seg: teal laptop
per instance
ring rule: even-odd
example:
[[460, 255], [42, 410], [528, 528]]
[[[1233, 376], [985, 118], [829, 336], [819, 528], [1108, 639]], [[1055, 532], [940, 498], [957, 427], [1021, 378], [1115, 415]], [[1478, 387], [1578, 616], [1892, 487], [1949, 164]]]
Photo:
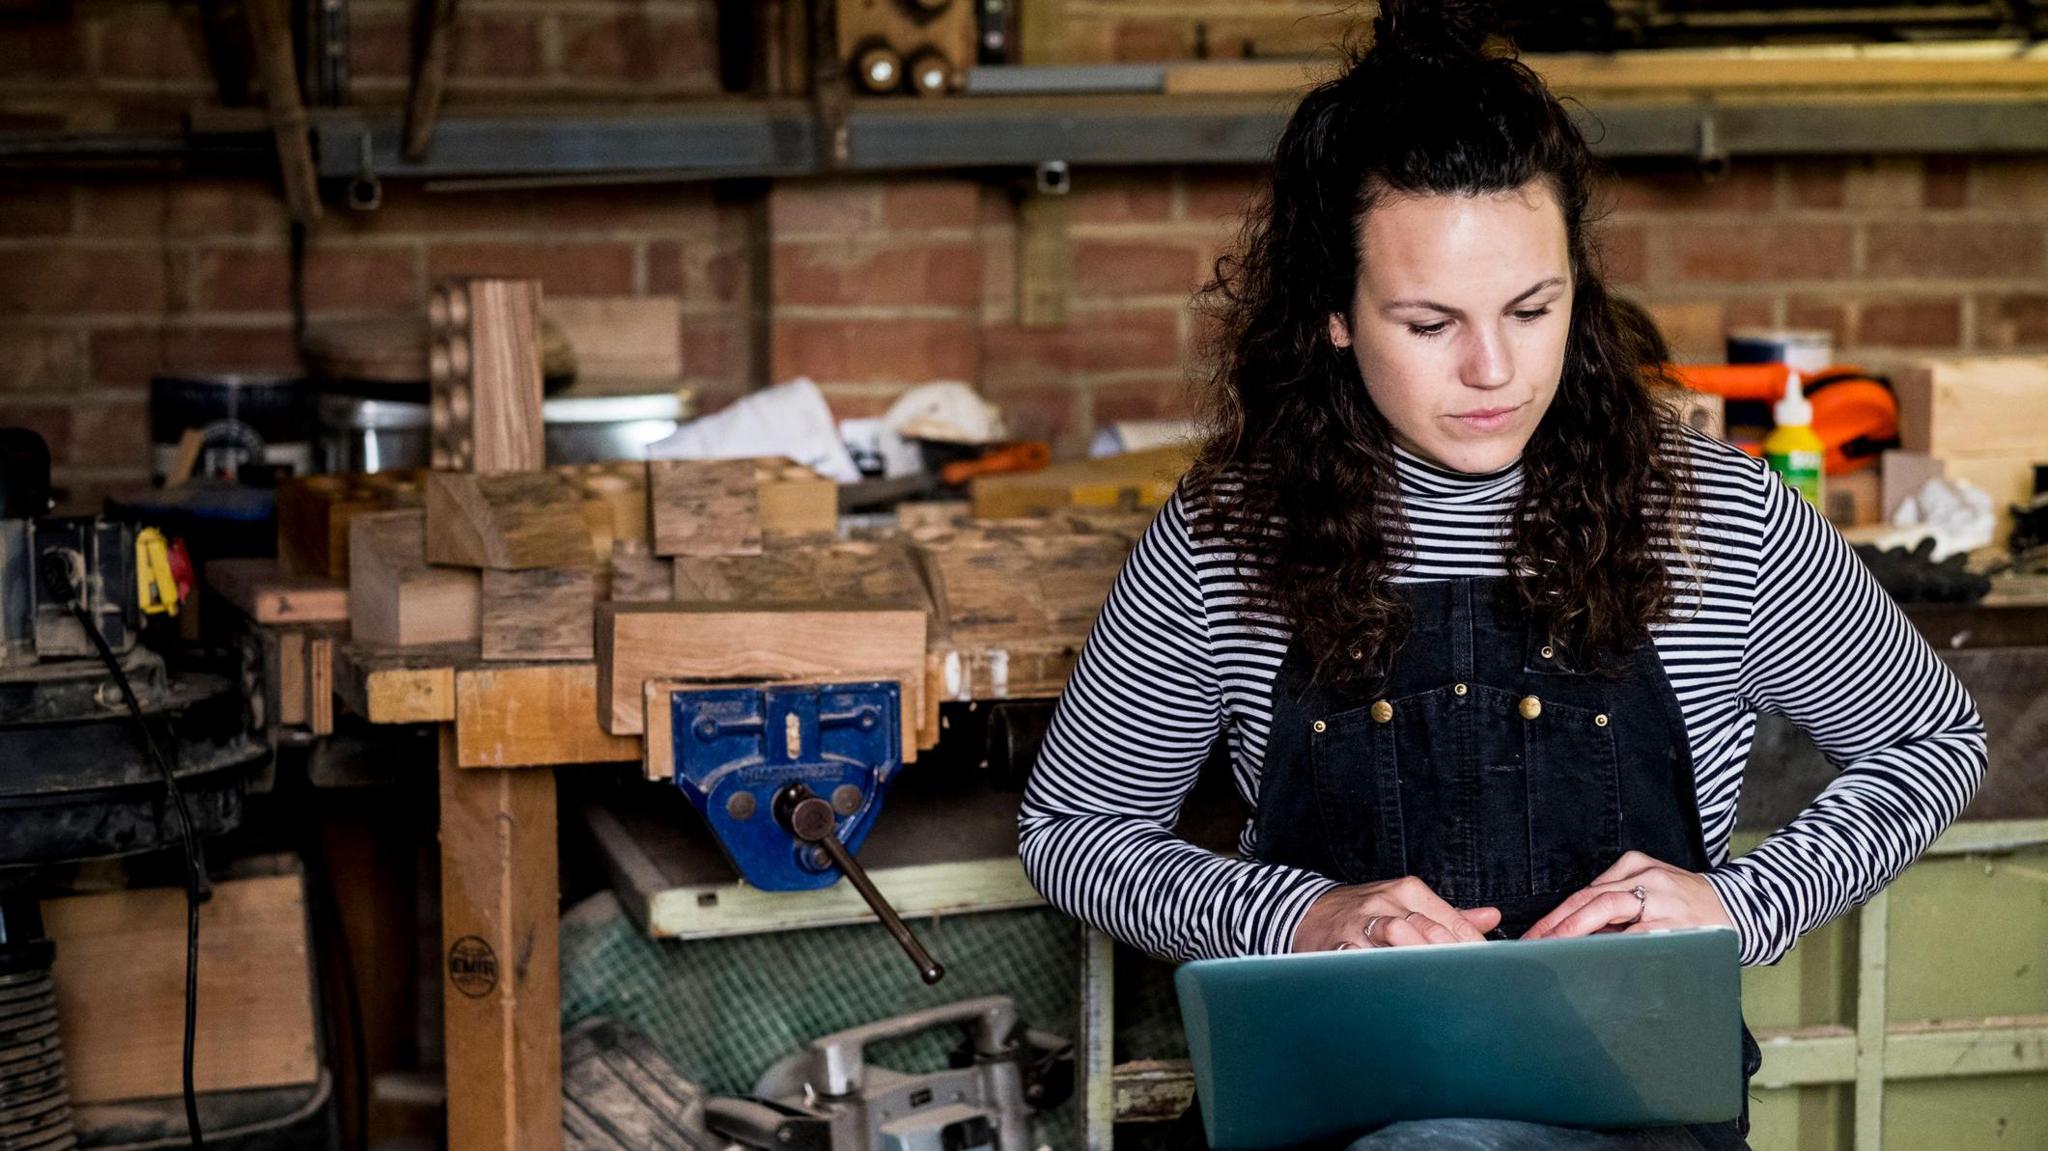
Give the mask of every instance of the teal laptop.
[[1204, 960], [1183, 965], [1175, 974], [1203, 1124], [1213, 1151], [1262, 1151], [1338, 1137], [1390, 1121], [1446, 1117], [1495, 1118], [1595, 1127], [1728, 1121], [1740, 1114], [1743, 1091], [1738, 943], [1734, 930], [1722, 928]]

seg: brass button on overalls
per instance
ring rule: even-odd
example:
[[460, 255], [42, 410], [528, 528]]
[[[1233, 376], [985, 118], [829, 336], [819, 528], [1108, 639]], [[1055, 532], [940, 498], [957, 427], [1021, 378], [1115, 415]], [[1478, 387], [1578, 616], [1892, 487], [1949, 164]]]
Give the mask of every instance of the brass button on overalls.
[[1542, 702], [1536, 697], [1532, 695], [1523, 698], [1520, 702], [1518, 708], [1520, 715], [1526, 720], [1536, 720], [1542, 713]]
[[1383, 724], [1390, 722], [1393, 717], [1393, 707], [1387, 700], [1380, 700], [1373, 703], [1371, 707], [1371, 715], [1375, 721]]

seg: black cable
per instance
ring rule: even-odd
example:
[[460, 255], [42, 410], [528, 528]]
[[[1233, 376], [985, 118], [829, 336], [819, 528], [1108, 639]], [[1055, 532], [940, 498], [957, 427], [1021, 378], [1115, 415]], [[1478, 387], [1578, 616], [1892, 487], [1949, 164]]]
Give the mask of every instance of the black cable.
[[200, 870], [192, 817], [169, 763], [148, 727], [142, 708], [117, 658], [83, 604], [69, 564], [63, 555], [53, 551], [42, 556], [42, 580], [51, 593], [64, 599], [115, 680], [129, 712], [165, 784], [179, 818], [186, 879], [187, 919], [185, 1004], [182, 1055], [182, 1093], [191, 1148], [204, 1151], [194, 1083], [194, 1062], [196, 1027]]

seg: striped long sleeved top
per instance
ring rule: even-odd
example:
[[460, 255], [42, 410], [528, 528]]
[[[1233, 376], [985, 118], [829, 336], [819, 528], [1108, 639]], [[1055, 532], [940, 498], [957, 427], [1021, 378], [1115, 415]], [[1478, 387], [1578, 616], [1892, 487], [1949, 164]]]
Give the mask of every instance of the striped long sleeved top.
[[[1987, 764], [1983, 727], [1972, 700], [1824, 519], [1759, 463], [1718, 441], [1686, 433], [1702, 515], [1690, 543], [1694, 571], [1673, 565], [1674, 612], [1652, 635], [1685, 719], [1712, 882], [1739, 932], [1743, 964], [1776, 963], [1802, 935], [1872, 896], [1906, 867], [1967, 804]], [[1284, 622], [1248, 610], [1237, 557], [1190, 530], [1199, 507], [1182, 492], [1163, 508], [1118, 575], [1058, 707], [1020, 811], [1020, 852], [1029, 878], [1051, 904], [1133, 946], [1174, 960], [1286, 951], [1309, 904], [1338, 883], [1318, 874], [1249, 859], [1249, 823], [1235, 857], [1217, 855], [1174, 836], [1177, 813], [1217, 735], [1227, 737], [1237, 789], [1255, 808], [1271, 717], [1271, 688], [1289, 641]], [[1520, 482], [1519, 463], [1484, 476], [1443, 471], [1404, 451], [1396, 468], [1411, 544], [1395, 578], [1432, 581], [1503, 574], [1507, 517]], [[1806, 731], [1841, 773], [1797, 818], [1739, 859], [1727, 855], [1757, 712], [1782, 714]]]

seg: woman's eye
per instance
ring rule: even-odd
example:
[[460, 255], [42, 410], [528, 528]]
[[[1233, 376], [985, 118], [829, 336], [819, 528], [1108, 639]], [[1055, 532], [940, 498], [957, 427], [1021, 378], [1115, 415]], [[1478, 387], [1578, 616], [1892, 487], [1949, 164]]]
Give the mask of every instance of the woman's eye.
[[1448, 328], [1448, 321], [1439, 321], [1433, 324], [1425, 325], [1409, 325], [1410, 331], [1416, 335], [1425, 338], [1433, 338], [1442, 334]]
[[1549, 305], [1540, 308], [1516, 311], [1512, 314], [1518, 319], [1526, 322], [1533, 321], [1550, 313]]

